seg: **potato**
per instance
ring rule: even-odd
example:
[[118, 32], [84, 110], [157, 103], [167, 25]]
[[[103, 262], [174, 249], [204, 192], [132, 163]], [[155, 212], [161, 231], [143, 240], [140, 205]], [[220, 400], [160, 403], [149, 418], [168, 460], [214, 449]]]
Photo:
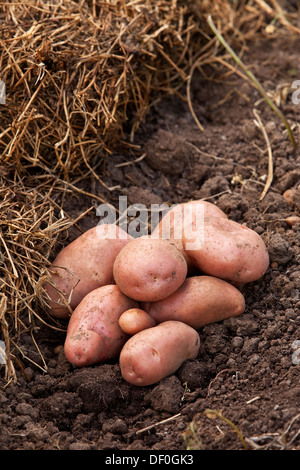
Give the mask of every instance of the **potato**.
[[179, 289], [167, 298], [160, 301], [149, 303], [142, 303], [142, 307], [158, 324], [170, 320], [180, 321], [187, 324], [197, 330], [201, 327], [207, 324], [220, 321], [230, 317], [238, 316], [244, 312], [245, 306], [245, 300], [241, 292], [231, 284], [221, 279], [209, 276], [194, 276], [186, 279]]
[[60, 318], [68, 318], [72, 312], [84, 297], [89, 292], [101, 286], [114, 283], [113, 276], [113, 264], [117, 255], [121, 250], [132, 238], [122, 230], [113, 224], [106, 224], [104, 225], [97, 225], [80, 236], [61, 251], [52, 264], [50, 268], [52, 274], [51, 283], [55, 284], [53, 286], [48, 282], [43, 286], [49, 299], [45, 299], [53, 316]]
[[160, 222], [153, 231], [151, 236], [152, 238], [167, 239], [173, 242], [182, 253], [186, 260], [189, 273], [194, 273], [194, 266], [191, 262], [186, 251], [185, 250], [183, 244], [183, 239], [184, 231], [187, 231], [191, 225], [190, 223], [195, 220], [196, 217], [200, 217], [197, 225], [201, 224], [204, 217], [221, 217], [227, 219], [227, 216], [223, 211], [213, 204], [202, 200], [197, 200], [186, 203], [178, 204], [172, 208], [165, 214]]
[[86, 366], [107, 361], [118, 356], [124, 344], [129, 336], [123, 332], [119, 325], [119, 319], [122, 313], [128, 309], [138, 307], [137, 303], [123, 294], [116, 285], [106, 285], [98, 288], [87, 294], [74, 311], [69, 321], [64, 348], [65, 356], [69, 362], [78, 367]]
[[264, 242], [260, 236], [254, 231], [249, 228], [234, 221], [228, 219], [217, 217], [204, 218], [203, 228], [200, 236], [202, 245], [200, 249], [188, 249], [188, 245], [194, 244], [194, 240], [189, 240], [183, 237], [183, 245], [191, 262], [203, 273], [236, 283], [238, 285], [254, 281], [262, 277], [268, 268], [269, 264], [269, 256]]
[[[176, 236], [178, 238], [182, 238], [182, 233], [181, 229], [188, 223], [195, 220], [194, 219], [197, 214], [197, 207], [200, 207], [199, 213], [200, 217], [206, 218], [211, 217], [219, 217], [227, 219], [227, 215], [219, 208], [213, 204], [203, 200], [197, 200], [184, 203], [178, 204], [171, 208], [164, 216], [152, 233], [152, 237], [159, 236], [157, 238], [172, 239]], [[179, 230], [177, 233], [177, 228], [180, 222]]]
[[293, 227], [299, 225], [300, 223], [300, 217], [295, 215], [294, 216], [290, 216], [285, 219], [285, 222], [289, 225]]
[[120, 316], [119, 320], [119, 324], [122, 330], [129, 335], [133, 335], [145, 329], [155, 326], [156, 324], [155, 320], [145, 311], [139, 308], [134, 308], [127, 310]]
[[150, 301], [159, 300], [168, 296], [178, 288], [185, 280], [187, 273], [187, 265], [185, 260], [180, 251], [167, 240], [153, 240], [149, 237], [141, 237], [133, 240], [124, 247], [117, 256], [114, 263], [113, 272], [115, 282], [123, 293], [137, 301]]
[[200, 337], [196, 330], [181, 322], [175, 321], [168, 321], [147, 329], [146, 329], [133, 336], [126, 342], [121, 351], [119, 361], [121, 373], [124, 379], [131, 384], [139, 386], [145, 386], [153, 384], [173, 373], [182, 365], [184, 361], [195, 358], [198, 354], [200, 346]]

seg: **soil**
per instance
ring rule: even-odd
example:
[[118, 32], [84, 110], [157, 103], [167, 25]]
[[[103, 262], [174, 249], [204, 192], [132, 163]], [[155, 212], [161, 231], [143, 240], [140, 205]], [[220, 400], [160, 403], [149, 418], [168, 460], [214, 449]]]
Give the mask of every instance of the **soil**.
[[[151, 386], [135, 388], [121, 378], [118, 361], [75, 370], [65, 359], [63, 349], [65, 333], [52, 330], [40, 323], [35, 330], [40, 354], [30, 334], [22, 333], [20, 340], [24, 357], [20, 356], [16, 383], [5, 383], [2, 365], [0, 396], [0, 450], [181, 450], [194, 449], [198, 450], [283, 449], [300, 449], [300, 391], [299, 374], [300, 352], [300, 268], [299, 225], [290, 226], [284, 219], [300, 213], [300, 150], [294, 151], [283, 124], [261, 97], [254, 87], [241, 77], [232, 75], [223, 80], [207, 80], [195, 73], [192, 85], [192, 102], [196, 113], [204, 127], [204, 133], [199, 130], [187, 104], [177, 96], [166, 97], [152, 108], [135, 138], [134, 147], [127, 146], [110, 157], [102, 178], [108, 187], [118, 187], [107, 192], [97, 180], [88, 180], [89, 192], [103, 194], [113, 204], [117, 205], [119, 195], [127, 195], [129, 204], [175, 203], [203, 198], [218, 205], [232, 220], [245, 224], [261, 235], [269, 250], [270, 266], [263, 278], [241, 288], [246, 300], [246, 310], [241, 316], [200, 328], [201, 347], [198, 358], [184, 363], [176, 373]], [[281, 85], [300, 78], [299, 38], [284, 37], [279, 39], [260, 38], [245, 51], [243, 58], [268, 92], [279, 90]], [[299, 144], [300, 105], [293, 104], [291, 89], [287, 96], [277, 93], [276, 98], [281, 97], [280, 107], [292, 127], [296, 140]], [[264, 136], [254, 123], [254, 108], [259, 110], [261, 119], [270, 140], [274, 164], [274, 174], [271, 186], [265, 197], [260, 200], [268, 171], [268, 152]], [[75, 217], [91, 206], [91, 200], [75, 196], [65, 204], [65, 209]], [[96, 217], [90, 215], [80, 221], [84, 230], [96, 224]], [[288, 202], [282, 193], [291, 188], [297, 189], [293, 203]], [[146, 157], [136, 163], [119, 166], [145, 153]], [[81, 234], [74, 227], [66, 243]], [[43, 372], [42, 357], [47, 367], [47, 372]]]

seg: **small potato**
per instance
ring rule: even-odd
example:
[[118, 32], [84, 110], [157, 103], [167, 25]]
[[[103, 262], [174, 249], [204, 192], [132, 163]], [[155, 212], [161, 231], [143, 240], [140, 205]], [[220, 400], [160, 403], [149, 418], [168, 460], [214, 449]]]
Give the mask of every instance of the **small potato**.
[[201, 247], [198, 249], [188, 249], [188, 245], [193, 245], [194, 240], [183, 239], [183, 245], [191, 262], [203, 273], [233, 282], [238, 285], [254, 281], [262, 277], [268, 268], [269, 264], [269, 258], [266, 246], [262, 238], [254, 231], [247, 227], [229, 219], [212, 217], [205, 219], [201, 231]]
[[113, 264], [117, 255], [121, 250], [132, 238], [118, 227], [113, 224], [102, 224], [90, 229], [64, 248], [58, 255], [50, 267], [50, 272], [52, 273], [51, 284], [48, 282], [43, 286], [47, 294], [45, 300], [49, 306], [50, 313], [57, 318], [67, 318], [71, 315], [72, 311], [89, 292], [101, 286], [114, 283], [113, 276]]
[[139, 386], [145, 386], [153, 384], [161, 380], [176, 371], [186, 360], [196, 358], [200, 347], [200, 337], [196, 330], [185, 324], [177, 321], [168, 321], [148, 329], [141, 331], [129, 339], [125, 344], [121, 351], [119, 361], [121, 372], [124, 379], [131, 384]]
[[176, 290], [185, 280], [187, 273], [187, 267], [186, 262], [180, 251], [167, 240], [153, 240], [148, 237], [141, 237], [130, 241], [120, 252], [116, 258], [113, 269], [114, 279], [116, 283], [122, 292], [133, 299], [139, 301], [150, 301], [159, 300], [166, 297]]
[[155, 320], [143, 310], [138, 308], [134, 308], [127, 310], [120, 316], [119, 320], [119, 324], [122, 330], [126, 333], [132, 336], [142, 330], [155, 326], [156, 324]]
[[143, 303], [142, 306], [155, 321], [159, 323], [171, 320], [180, 321], [187, 324], [196, 330], [205, 325], [239, 315], [243, 313], [245, 308], [245, 299], [241, 292], [235, 287], [224, 280], [209, 276], [195, 276], [186, 279], [179, 289], [167, 298], [157, 302], [147, 303]]
[[122, 330], [119, 325], [119, 319], [122, 313], [128, 309], [137, 307], [137, 303], [130, 299], [122, 293], [116, 285], [107, 285], [96, 289], [86, 295], [74, 311], [69, 321], [64, 348], [65, 356], [69, 362], [78, 367], [86, 366], [103, 362], [109, 360], [118, 356], [122, 348], [128, 337]]
[[[188, 255], [184, 248], [183, 243], [184, 232], [187, 232], [191, 226], [196, 230], [202, 222], [204, 217], [219, 217], [227, 219], [227, 215], [215, 205], [209, 202], [202, 200], [196, 200], [176, 205], [167, 212], [152, 233], [151, 238], [168, 239], [177, 246], [177, 247], [182, 253], [186, 260], [189, 273], [194, 273], [194, 266], [189, 259]], [[198, 219], [197, 225], [195, 222], [196, 216]]]

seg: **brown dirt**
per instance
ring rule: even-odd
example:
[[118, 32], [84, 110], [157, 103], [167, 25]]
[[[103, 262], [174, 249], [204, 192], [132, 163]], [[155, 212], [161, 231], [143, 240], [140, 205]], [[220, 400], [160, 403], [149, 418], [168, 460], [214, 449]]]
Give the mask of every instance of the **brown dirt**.
[[[204, 414], [206, 409], [218, 410], [243, 434], [248, 449], [263, 448], [300, 450], [300, 396], [299, 369], [296, 340], [300, 342], [300, 269], [299, 226], [290, 227], [285, 221], [287, 216], [300, 213], [299, 197], [291, 207], [281, 195], [286, 189], [298, 187], [300, 179], [300, 162], [299, 151], [294, 152], [283, 125], [265, 103], [258, 104], [263, 123], [270, 139], [274, 161], [274, 176], [270, 190], [262, 201], [258, 199], [263, 189], [268, 168], [266, 144], [260, 130], [255, 128], [253, 110], [260, 97], [257, 91], [244, 80], [233, 75], [227, 82], [207, 81], [195, 75], [193, 81], [192, 101], [196, 112], [205, 127], [205, 132], [200, 132], [186, 104], [175, 97], [167, 98], [151, 110], [135, 141], [148, 156], [138, 163], [126, 166], [114, 166], [137, 157], [132, 150], [113, 155], [108, 160], [104, 181], [109, 187], [120, 185], [121, 189], [107, 192], [106, 197], [116, 204], [119, 194], [127, 194], [129, 203], [144, 203], [149, 207], [151, 203], [164, 202], [176, 203], [192, 199], [205, 198], [215, 203], [235, 221], [245, 223], [263, 237], [269, 250], [271, 265], [263, 279], [248, 285], [242, 289], [246, 299], [246, 312], [239, 317], [203, 327], [200, 331], [201, 350], [198, 358], [187, 362], [173, 375], [150, 387], [133, 387], [122, 379], [117, 362], [75, 370], [64, 358], [63, 349], [64, 333], [58, 333], [40, 324], [36, 329], [36, 339], [48, 369], [46, 374], [32, 363], [43, 364], [30, 334], [23, 333], [20, 338], [25, 357], [19, 357], [21, 366], [17, 368], [18, 382], [7, 384], [1, 378], [0, 401], [0, 449], [141, 450], [185, 450], [189, 448], [208, 450], [243, 449], [243, 443], [234, 426], [217, 416]], [[299, 39], [262, 40], [252, 45], [244, 58], [269, 92], [279, 85], [300, 78]], [[297, 143], [299, 138], [300, 105], [292, 104], [291, 92], [280, 107], [293, 127]], [[91, 200], [73, 197], [65, 207], [74, 217], [90, 206]], [[90, 216], [80, 222], [83, 229], [94, 225], [97, 218]], [[104, 192], [98, 181], [91, 181], [88, 189], [92, 192]], [[73, 229], [68, 240], [74, 239], [79, 233]], [[168, 418], [173, 418], [163, 424], [159, 422]]]

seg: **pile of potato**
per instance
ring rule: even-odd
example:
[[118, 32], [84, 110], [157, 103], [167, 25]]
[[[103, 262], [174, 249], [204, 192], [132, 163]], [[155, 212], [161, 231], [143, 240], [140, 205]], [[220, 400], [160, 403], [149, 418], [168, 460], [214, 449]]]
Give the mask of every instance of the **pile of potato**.
[[[269, 266], [269, 256], [262, 238], [254, 231], [229, 219], [226, 214], [213, 204], [203, 201], [193, 201], [188, 203], [177, 205], [167, 213], [151, 235], [133, 238], [114, 224], [99, 225], [89, 230], [67, 246], [58, 254], [51, 267], [52, 278], [44, 286], [50, 313], [55, 317], [69, 320], [64, 349], [66, 357], [74, 366], [80, 367], [100, 363], [118, 358], [123, 378], [131, 384], [143, 386], [152, 384], [173, 373], [188, 359], [196, 358], [199, 352], [200, 338], [197, 330], [204, 325], [244, 313], [245, 300], [238, 287], [261, 278]], [[197, 227], [195, 218], [184, 219], [186, 208], [193, 210], [200, 207], [204, 211], [201, 227]], [[196, 250], [190, 238], [199, 232], [201, 244]], [[177, 229], [180, 225], [180, 237]]]

